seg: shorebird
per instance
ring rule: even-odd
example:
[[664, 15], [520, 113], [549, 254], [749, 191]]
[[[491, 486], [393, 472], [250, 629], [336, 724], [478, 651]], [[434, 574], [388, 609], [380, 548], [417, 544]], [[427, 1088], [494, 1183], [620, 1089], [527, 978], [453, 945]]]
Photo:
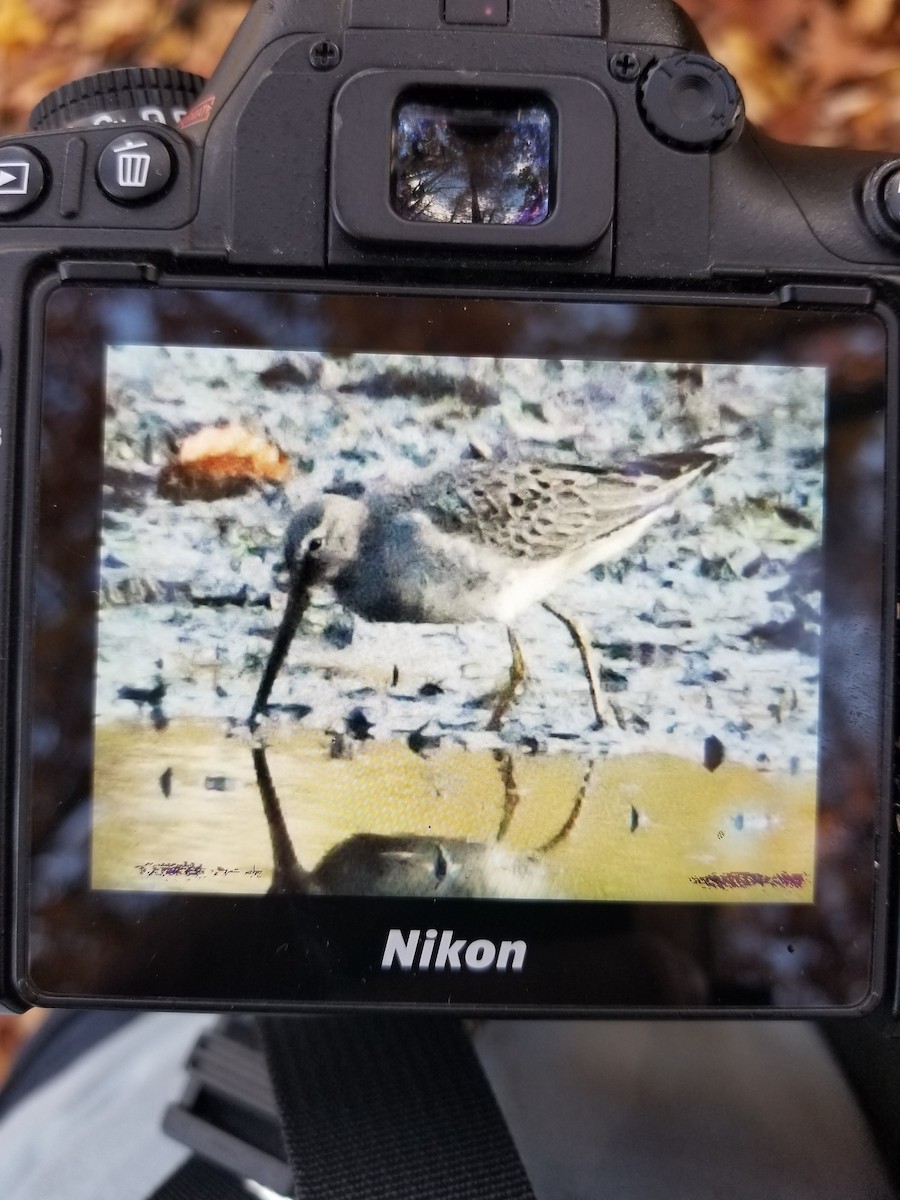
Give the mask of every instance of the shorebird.
[[532, 461], [470, 461], [427, 477], [404, 490], [376, 487], [359, 498], [327, 493], [300, 509], [288, 525], [284, 560], [289, 572], [287, 604], [252, 707], [250, 725], [266, 712], [270, 694], [307, 606], [311, 587], [328, 583], [341, 605], [371, 622], [452, 623], [496, 620], [506, 626], [512, 657], [508, 681], [498, 696], [487, 728], [497, 730], [526, 675], [525, 662], [511, 623], [526, 609], [539, 602], [566, 626], [579, 652], [598, 726], [602, 727], [606, 718], [587, 636], [579, 622], [558, 610], [548, 598], [567, 580], [625, 553], [693, 483], [714, 469], [728, 453], [727, 444], [711, 442], [613, 465]]

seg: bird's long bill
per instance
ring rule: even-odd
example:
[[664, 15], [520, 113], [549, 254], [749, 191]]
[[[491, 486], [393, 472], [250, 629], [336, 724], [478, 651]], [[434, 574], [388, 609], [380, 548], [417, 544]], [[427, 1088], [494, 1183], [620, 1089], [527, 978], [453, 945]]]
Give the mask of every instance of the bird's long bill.
[[310, 595], [307, 583], [301, 576], [297, 581], [292, 580], [285, 611], [280, 625], [257, 692], [250, 718], [251, 726], [258, 715], [265, 713], [272, 688], [286, 657], [300, 621], [309, 603]]

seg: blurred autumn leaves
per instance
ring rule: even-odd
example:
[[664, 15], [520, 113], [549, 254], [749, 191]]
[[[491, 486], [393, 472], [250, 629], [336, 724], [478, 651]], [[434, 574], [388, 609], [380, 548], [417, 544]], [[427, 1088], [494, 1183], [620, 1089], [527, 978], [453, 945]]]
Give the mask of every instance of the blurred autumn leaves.
[[693, 16], [714, 55], [734, 73], [741, 86], [751, 118], [775, 136], [787, 141], [811, 144], [900, 149], [900, 4], [895, 0], [682, 0], [682, 6]]
[[[900, 5], [897, 0], [681, 0], [704, 34], [713, 54], [731, 68], [741, 84], [752, 119], [778, 137], [795, 142], [900, 149]], [[109, 67], [124, 65], [171, 65], [209, 76], [250, 4], [247, 0], [0, 0], [0, 130], [24, 129], [30, 109], [48, 91], [70, 79]], [[642, 0], [618, 0], [636, 5]]]
[[44, 94], [69, 80], [101, 70], [124, 65], [175, 66], [209, 76], [251, 4], [246, 0], [23, 0], [0, 0], [0, 129], [3, 133], [24, 129], [31, 109]]

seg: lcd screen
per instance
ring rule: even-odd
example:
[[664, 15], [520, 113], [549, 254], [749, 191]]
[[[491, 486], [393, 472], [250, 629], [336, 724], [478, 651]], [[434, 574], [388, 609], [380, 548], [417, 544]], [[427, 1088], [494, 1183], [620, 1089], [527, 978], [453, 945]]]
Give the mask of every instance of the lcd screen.
[[[825, 371], [818, 368], [475, 358], [112, 345], [107, 358], [94, 789], [93, 887], [266, 891], [269, 836], [250, 748], [261, 742], [301, 868], [313, 889], [600, 900], [812, 899], [815, 882]], [[289, 592], [301, 589], [306, 607], [257, 729], [246, 726]], [[346, 849], [370, 836], [406, 839], [386, 848], [377, 882], [367, 862], [354, 871]], [[313, 567], [309, 587], [297, 581], [304, 556]]]
[[[718, 996], [765, 995], [780, 1004], [859, 1003], [871, 980], [881, 773], [885, 503], [885, 329], [871, 316], [677, 305], [214, 291], [58, 288], [49, 305], [38, 424], [41, 488], [32, 574], [34, 656], [28, 691], [34, 959], [49, 991], [92, 969], [90, 953], [73, 965], [65, 946], [91, 946], [104, 964], [132, 962], [141, 983], [176, 995], [295, 996], [291, 964], [275, 984], [269, 939], [314, 938], [318, 957], [352, 939], [359, 962], [380, 961], [386, 929], [429, 928], [436, 900], [497, 925], [499, 938], [546, 937], [547, 977], [530, 995], [557, 1004], [565, 947], [583, 945], [570, 999], [614, 1004], [619, 980], [644, 978], [637, 964], [610, 977], [592, 963], [605, 939], [634, 924], [638, 958], [648, 935], [688, 956]], [[149, 985], [137, 912], [207, 932], [208, 904], [241, 943], [240, 976], [177, 976], [156, 945]], [[648, 983], [641, 1002], [686, 1004], [680, 968], [662, 1000]]]

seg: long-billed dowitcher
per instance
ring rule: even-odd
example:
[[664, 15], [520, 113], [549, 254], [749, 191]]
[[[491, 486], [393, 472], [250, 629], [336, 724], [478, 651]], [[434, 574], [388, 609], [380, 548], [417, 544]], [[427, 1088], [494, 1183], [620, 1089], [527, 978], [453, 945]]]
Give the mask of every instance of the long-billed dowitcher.
[[538, 602], [566, 625], [580, 655], [598, 725], [605, 723], [604, 708], [587, 636], [579, 622], [556, 609], [547, 599], [566, 581], [624, 553], [694, 482], [714, 469], [728, 452], [726, 443], [707, 443], [607, 466], [536, 461], [471, 461], [427, 477], [407, 489], [375, 488], [358, 498], [326, 493], [301, 509], [290, 522], [284, 553], [290, 578], [287, 605], [254, 701], [250, 722], [267, 711], [268, 700], [315, 585], [329, 584], [343, 606], [371, 622], [460, 623], [493, 620], [506, 625], [512, 652], [509, 680], [496, 699], [488, 727], [496, 731], [526, 675], [523, 654], [510, 624], [527, 608]]

